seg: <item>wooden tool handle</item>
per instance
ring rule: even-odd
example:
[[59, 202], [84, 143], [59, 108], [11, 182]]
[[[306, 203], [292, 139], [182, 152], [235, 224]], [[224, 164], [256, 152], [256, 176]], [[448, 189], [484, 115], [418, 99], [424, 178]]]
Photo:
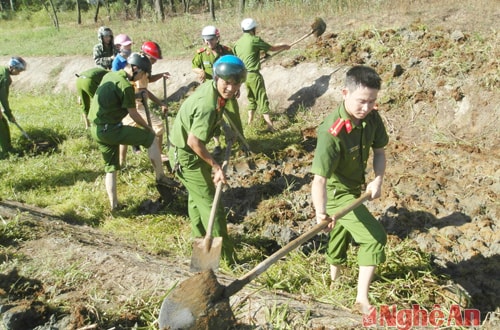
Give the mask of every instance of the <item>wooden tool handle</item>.
[[[218, 205], [221, 197], [223, 184], [220, 180], [217, 185], [215, 194], [211, 209], [210, 215], [208, 223], [207, 228], [205, 239], [205, 246], [208, 247], [207, 250], [210, 250], [212, 235], [213, 228]], [[222, 166], [222, 170], [225, 175], [228, 164], [232, 147], [232, 140], [228, 140], [225, 155], [225, 159]]]
[[152, 128], [152, 123], [150, 114], [149, 110], [147, 94], [147, 91], [142, 91], [141, 95], [142, 101], [142, 103], [144, 107], [147, 119], [147, 122], [149, 127]]
[[[234, 281], [224, 289], [224, 297], [229, 297], [239, 291], [252, 280], [265, 271], [273, 264], [294, 249], [314, 236], [322, 230], [326, 228], [330, 221], [323, 221], [291, 242], [267, 258], [242, 277]], [[371, 197], [371, 193], [367, 192], [363, 194], [351, 204], [342, 209], [333, 216], [337, 221], [348, 213], [356, 208]]]

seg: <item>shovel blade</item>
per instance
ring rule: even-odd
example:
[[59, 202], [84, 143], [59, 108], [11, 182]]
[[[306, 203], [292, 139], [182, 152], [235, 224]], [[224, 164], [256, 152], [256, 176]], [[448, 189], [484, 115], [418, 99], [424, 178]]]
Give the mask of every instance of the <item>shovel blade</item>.
[[182, 282], [169, 292], [162, 304], [158, 319], [159, 327], [160, 330], [169, 330], [180, 329], [187, 330], [210, 329], [232, 329], [236, 321], [228, 299], [221, 296], [224, 291], [224, 286], [217, 282], [217, 277], [211, 269], [194, 275]]
[[194, 239], [196, 240], [193, 243], [193, 250], [190, 267], [190, 272], [200, 272], [208, 270], [218, 271], [222, 246], [222, 237], [215, 237], [211, 239], [211, 243], [208, 245], [205, 238]]
[[166, 297], [163, 301], [158, 319], [160, 330], [167, 329], [187, 329], [193, 327], [196, 321], [195, 317], [189, 307], [182, 306], [182, 304]]

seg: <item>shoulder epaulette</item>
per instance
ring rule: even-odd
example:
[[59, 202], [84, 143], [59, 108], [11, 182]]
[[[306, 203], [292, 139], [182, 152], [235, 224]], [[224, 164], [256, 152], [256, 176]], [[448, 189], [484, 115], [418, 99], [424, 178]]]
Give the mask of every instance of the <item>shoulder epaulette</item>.
[[207, 49], [204, 47], [200, 48], [197, 50], [197, 53], [201, 53], [205, 51]]

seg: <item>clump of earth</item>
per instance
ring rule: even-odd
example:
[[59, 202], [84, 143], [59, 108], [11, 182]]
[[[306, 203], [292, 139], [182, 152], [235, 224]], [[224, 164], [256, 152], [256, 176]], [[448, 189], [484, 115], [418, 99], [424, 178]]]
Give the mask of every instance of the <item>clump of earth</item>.
[[[379, 101], [379, 110], [384, 119], [391, 138], [387, 151], [388, 165], [382, 198], [368, 204], [369, 208], [384, 225], [392, 240], [411, 239], [418, 248], [430, 254], [437, 270], [447, 275], [468, 294], [471, 306], [480, 310], [483, 316], [498, 315], [500, 303], [500, 242], [498, 197], [500, 192], [499, 118], [500, 114], [498, 32], [493, 29], [499, 17], [497, 6], [487, 6], [488, 1], [478, 1], [469, 8], [460, 3], [447, 5], [433, 3], [432, 10], [421, 7], [395, 8], [393, 12], [326, 21], [328, 28], [319, 39], [308, 39], [303, 55], [291, 57], [282, 56], [271, 59], [262, 70], [277, 120], [278, 134], [286, 134], [286, 128], [279, 117], [284, 115], [289, 120], [306, 118], [308, 125], [300, 129], [303, 140], [282, 150], [233, 159], [229, 170], [230, 186], [223, 195], [233, 234], [257, 230], [269, 240], [270, 253], [311, 227], [313, 211], [310, 199], [311, 176], [308, 170], [313, 157], [316, 139], [315, 126], [341, 102], [340, 91], [346, 68], [354, 64], [371, 65], [381, 72], [384, 84]], [[57, 293], [40, 278], [26, 278], [14, 268], [0, 276], [0, 312], [7, 329], [49, 329], [56, 324], [61, 330], [82, 328], [89, 311], [84, 300], [94, 288], [106, 288], [117, 300], [101, 303], [102, 311], [126, 303], [128, 296], [156, 287], [167, 288], [191, 275], [185, 262], [172, 256], [152, 256], [93, 228], [70, 226], [45, 210], [10, 202], [1, 202], [0, 215], [7, 220], [17, 216], [16, 208], [26, 211], [23, 219], [32, 229], [31, 239], [21, 242], [8, 242], [18, 254], [30, 255], [30, 259], [19, 262], [66, 264], [85, 259], [84, 269], [94, 274], [92, 283]], [[306, 305], [313, 304], [317, 314], [312, 316], [311, 327], [319, 329], [360, 327], [360, 320], [349, 313], [318, 302], [302, 301], [296, 297], [262, 293], [248, 308], [249, 314], [268, 300], [285, 301], [299, 315]], [[169, 82], [170, 101], [180, 101], [195, 85], [195, 77], [190, 71], [190, 59], [162, 61], [155, 65], [159, 71], [165, 69], [177, 78]], [[55, 91], [72, 90], [74, 73], [92, 66], [91, 58], [67, 57], [59, 62], [65, 64], [54, 87]], [[16, 89], [28, 89], [47, 83], [51, 68], [44, 58], [30, 58], [31, 63], [40, 70], [26, 71], [15, 84]], [[123, 315], [117, 322], [123, 328], [132, 328], [138, 319], [137, 315]], [[379, 23], [380, 28], [361, 30], [355, 28], [371, 20]], [[66, 316], [54, 319], [63, 304], [72, 306]], [[491, 48], [484, 49], [477, 34], [489, 39]], [[251, 322], [242, 317], [241, 327], [260, 322], [257, 316]], [[236, 304], [245, 300], [243, 291], [231, 301]], [[268, 198], [286, 194], [280, 203]], [[244, 109], [246, 93], [243, 88], [240, 104]], [[231, 280], [222, 275], [218, 278], [225, 285]], [[44, 300], [49, 296], [55, 296], [51, 302]], [[269, 30], [267, 37], [272, 39], [273, 31]], [[8, 291], [16, 283], [17, 291]], [[2, 256], [5, 261], [13, 256]]]

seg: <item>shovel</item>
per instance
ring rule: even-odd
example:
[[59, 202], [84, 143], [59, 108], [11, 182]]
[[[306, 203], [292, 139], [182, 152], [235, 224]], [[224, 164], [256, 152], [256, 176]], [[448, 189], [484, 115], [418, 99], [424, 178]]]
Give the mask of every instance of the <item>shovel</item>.
[[[165, 122], [166, 142], [166, 146], [168, 152], [170, 147], [169, 132], [168, 113], [168, 112], [164, 115]], [[167, 99], [167, 88], [166, 79], [167, 79], [164, 75], [163, 78], [163, 100], [166, 105]]]
[[[214, 271], [218, 271], [222, 245], [222, 237], [212, 237], [212, 233], [216, 214], [222, 192], [223, 183], [219, 180], [216, 190], [207, 227], [205, 238], [196, 238], [193, 244], [193, 249], [190, 267], [191, 272], [199, 272], [211, 269]], [[232, 138], [227, 141], [225, 157], [222, 167], [223, 172], [225, 173], [227, 168], [231, 152], [232, 144]]]
[[[290, 44], [290, 48], [291, 47], [308, 37], [314, 34], [316, 38], [320, 36], [325, 32], [326, 28], [326, 23], [319, 17], [315, 19], [315, 20], [311, 25], [311, 31], [295, 41]], [[261, 64], [263, 63], [274, 56], [284, 51], [285, 50], [280, 50], [268, 56], [267, 56], [261, 60]]]
[[15, 126], [19, 129], [21, 133], [32, 145], [33, 146], [33, 150], [38, 152], [47, 151], [51, 146], [50, 142], [45, 141], [39, 142], [37, 142], [29, 136], [25, 130], [16, 122], [13, 122]]
[[[178, 183], [173, 180], [169, 179], [170, 182], [169, 182], [168, 186], [164, 184], [160, 184], [158, 183], [156, 184], [156, 188], [159, 193], [161, 197], [164, 201], [169, 201], [173, 199], [174, 195], [172, 190], [176, 189], [180, 188], [179, 187]], [[145, 111], [147, 119], [147, 122], [150, 127], [152, 127], [151, 115], [150, 114], [148, 103], [147, 95], [147, 91], [143, 91], [141, 95], [142, 95], [142, 101]]]
[[[215, 279], [215, 286], [213, 281], [209, 282], [206, 280], [211, 278], [212, 273], [202, 272], [186, 280], [170, 292], [169, 296], [164, 299], [160, 311], [158, 320], [160, 329], [197, 329], [204, 325], [208, 329], [212, 328], [206, 326], [208, 322], [216, 323], [217, 319], [227, 317], [227, 312], [220, 307], [229, 305], [229, 297], [241, 290], [244, 286], [268, 269], [272, 265], [291, 251], [308, 240], [327, 227], [329, 221], [323, 221], [312, 228], [270, 256], [259, 264], [246, 274], [225, 287], [218, 284]], [[366, 192], [352, 203], [336, 213], [333, 217], [338, 220], [359, 206], [371, 197], [371, 193]]]
[[21, 132], [24, 137], [31, 142], [33, 142], [34, 144], [34, 142], [24, 129], [16, 122], [13, 123], [18, 127], [18, 128]]

